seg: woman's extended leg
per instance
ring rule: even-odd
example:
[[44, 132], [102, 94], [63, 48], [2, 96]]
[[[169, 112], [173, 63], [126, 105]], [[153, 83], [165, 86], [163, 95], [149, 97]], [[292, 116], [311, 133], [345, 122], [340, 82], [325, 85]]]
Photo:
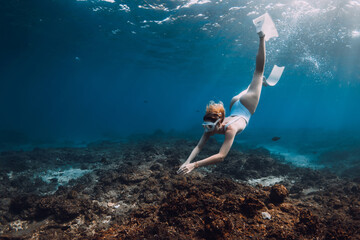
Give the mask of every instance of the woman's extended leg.
[[240, 98], [241, 103], [253, 114], [255, 111], [257, 107], [260, 97], [262, 88], [263, 80], [263, 76], [265, 64], [265, 56], [266, 58], [265, 49], [265, 38], [263, 35], [260, 39], [259, 47], [258, 52], [256, 58], [256, 68], [253, 77], [252, 81], [249, 86], [248, 91], [243, 95]]

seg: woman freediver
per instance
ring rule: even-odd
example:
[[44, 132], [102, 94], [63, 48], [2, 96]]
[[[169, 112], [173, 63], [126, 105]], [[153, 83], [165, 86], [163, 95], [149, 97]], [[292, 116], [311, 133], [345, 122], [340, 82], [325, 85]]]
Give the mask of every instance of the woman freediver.
[[[248, 88], [232, 98], [230, 105], [231, 115], [225, 118], [225, 110], [222, 102], [216, 103], [212, 101], [207, 105], [203, 124], [204, 130], [205, 130], [199, 142], [185, 162], [182, 165], [177, 172], [179, 174], [187, 174], [196, 168], [213, 164], [223, 161], [227, 155], [233, 143], [235, 136], [243, 131], [247, 125], [251, 117], [254, 113], [258, 105], [263, 85], [266, 86], [274, 86], [280, 78], [285, 67], [278, 67], [275, 65], [268, 79], [263, 78], [265, 63], [265, 41], [278, 36], [278, 34], [274, 24], [269, 14], [265, 13], [265, 14], [253, 20], [260, 40], [258, 51], [256, 58], [256, 68], [251, 82]], [[202, 160], [192, 163], [191, 162], [199, 153], [209, 138], [215, 134], [225, 134], [225, 139], [218, 153]]]

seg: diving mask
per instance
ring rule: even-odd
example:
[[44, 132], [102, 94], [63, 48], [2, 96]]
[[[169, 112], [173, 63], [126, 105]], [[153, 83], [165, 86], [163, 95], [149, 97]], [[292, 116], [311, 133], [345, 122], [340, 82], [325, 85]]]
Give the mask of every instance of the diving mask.
[[217, 124], [220, 120], [220, 118], [214, 122], [212, 122], [206, 121], [202, 123], [202, 125], [204, 128], [205, 132], [211, 132], [215, 130]]

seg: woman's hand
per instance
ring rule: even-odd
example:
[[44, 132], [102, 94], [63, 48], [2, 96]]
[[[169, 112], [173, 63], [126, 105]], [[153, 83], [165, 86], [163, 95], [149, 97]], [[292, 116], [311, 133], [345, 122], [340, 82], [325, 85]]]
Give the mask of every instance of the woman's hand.
[[190, 173], [194, 168], [195, 170], [195, 163], [190, 163], [188, 164], [183, 164], [179, 169], [177, 172], [178, 174], [182, 174], [184, 175]]

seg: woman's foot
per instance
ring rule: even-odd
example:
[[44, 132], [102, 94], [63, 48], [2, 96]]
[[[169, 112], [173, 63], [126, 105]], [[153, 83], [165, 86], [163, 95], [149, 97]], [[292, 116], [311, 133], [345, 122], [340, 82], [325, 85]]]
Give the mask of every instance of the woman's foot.
[[256, 34], [258, 34], [260, 38], [264, 38], [265, 36], [264, 32], [260, 31]]
[[265, 88], [266, 87], [270, 85], [266, 82], [266, 79], [263, 75], [263, 80], [262, 84]]
[[274, 23], [268, 13], [266, 13], [261, 16], [253, 20], [254, 26], [255, 24], [256, 30], [257, 32], [260, 37], [265, 37], [265, 41], [267, 41], [272, 38], [274, 37], [278, 37], [278, 33]]

